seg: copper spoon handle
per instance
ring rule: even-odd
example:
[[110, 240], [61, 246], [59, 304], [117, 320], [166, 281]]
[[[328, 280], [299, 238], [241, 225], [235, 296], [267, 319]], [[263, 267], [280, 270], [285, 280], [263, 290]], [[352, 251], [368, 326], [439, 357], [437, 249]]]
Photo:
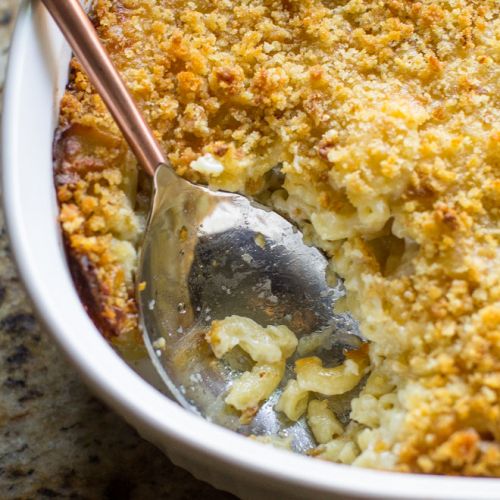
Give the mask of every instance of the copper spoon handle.
[[42, 0], [44, 4], [58, 25], [89, 77], [92, 83], [107, 106], [141, 165], [148, 174], [153, 175], [159, 164], [167, 162], [161, 148], [109, 57], [85, 11], [80, 4], [79, 0]]

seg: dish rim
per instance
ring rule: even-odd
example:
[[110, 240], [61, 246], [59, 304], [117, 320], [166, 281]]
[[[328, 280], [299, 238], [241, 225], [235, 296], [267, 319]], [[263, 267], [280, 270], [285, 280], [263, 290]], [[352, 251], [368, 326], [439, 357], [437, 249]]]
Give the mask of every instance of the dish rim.
[[[33, 49], [33, 45], [42, 41], [34, 28], [37, 22], [44, 24], [51, 38], [63, 44], [61, 36], [40, 3], [24, 0], [20, 8], [12, 40], [4, 88], [1, 139], [1, 167], [2, 200], [13, 257], [23, 283], [40, 318], [56, 342], [90, 387], [104, 400], [151, 441], [167, 449], [181, 446], [185, 447], [183, 455], [193, 462], [208, 464], [213, 468], [260, 483], [276, 481], [274, 490], [295, 488], [304, 493], [335, 494], [366, 498], [385, 498], [483, 499], [498, 498], [500, 481], [494, 479], [432, 476], [386, 472], [323, 462], [257, 443], [191, 414], [163, 395], [137, 374], [119, 357], [101, 336], [87, 315], [75, 292], [67, 290], [67, 281], [61, 281], [58, 285], [66, 290], [68, 311], [61, 309], [61, 290], [46, 282], [37, 271], [44, 262], [38, 251], [30, 244], [33, 220], [21, 201], [28, 195], [28, 184], [21, 173], [30, 167], [19, 168], [23, 131], [22, 118], [38, 111], [23, 109], [23, 85], [19, 84], [26, 73], [25, 63]], [[30, 176], [52, 176], [52, 161], [43, 161], [45, 151], [41, 151], [33, 158], [42, 158], [43, 168], [31, 169]], [[51, 90], [47, 82], [53, 83], [56, 76], [47, 69], [49, 78], [32, 91], [46, 95]], [[58, 238], [56, 224], [47, 220], [47, 226], [55, 226], [50, 238]], [[63, 267], [67, 271], [66, 262], [58, 261], [54, 263], [63, 275]], [[52, 110], [59, 108], [52, 91]]]

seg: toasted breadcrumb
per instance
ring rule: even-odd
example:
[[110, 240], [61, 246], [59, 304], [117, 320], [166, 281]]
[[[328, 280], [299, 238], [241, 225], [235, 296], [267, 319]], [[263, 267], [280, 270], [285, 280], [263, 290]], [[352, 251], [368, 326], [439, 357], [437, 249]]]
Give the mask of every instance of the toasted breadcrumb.
[[[318, 455], [345, 463], [413, 472], [500, 477], [500, 255], [498, 242], [500, 202], [500, 5], [498, 0], [249, 0], [209, 2], [205, 0], [97, 0], [92, 17], [101, 37], [179, 174], [193, 181], [257, 196], [297, 221], [310, 241], [328, 252], [333, 268], [344, 278], [348, 293], [345, 305], [355, 315], [366, 338], [370, 340], [371, 375], [363, 392], [353, 402], [352, 423]], [[133, 279], [150, 189], [103, 104], [74, 60], [69, 85], [62, 101], [56, 149], [56, 177], [61, 222], [73, 267], [90, 313], [105, 335], [120, 346], [133, 346], [138, 338]], [[206, 177], [189, 165], [207, 154], [223, 166], [217, 176]], [[282, 179], [277, 186], [269, 182], [271, 170], [279, 165]]]

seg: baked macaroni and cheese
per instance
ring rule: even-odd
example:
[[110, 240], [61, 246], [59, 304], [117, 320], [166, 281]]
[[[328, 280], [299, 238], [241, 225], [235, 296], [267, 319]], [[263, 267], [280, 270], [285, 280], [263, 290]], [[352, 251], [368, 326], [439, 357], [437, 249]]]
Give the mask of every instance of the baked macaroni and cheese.
[[[91, 16], [98, 32], [178, 174], [196, 182], [253, 196], [297, 222], [310, 242], [328, 254], [332, 269], [344, 280], [347, 296], [337, 308], [353, 313], [367, 342], [367, 351], [347, 353], [343, 365], [327, 368], [316, 356], [304, 356], [295, 362], [295, 373], [277, 403], [277, 410], [290, 420], [305, 418], [318, 444], [311, 455], [338, 462], [399, 471], [500, 477], [500, 18], [499, 0], [218, 0], [96, 0]], [[61, 224], [75, 280], [90, 315], [109, 341], [132, 356], [140, 350], [134, 278], [151, 188], [105, 107], [76, 61], [72, 61], [69, 86], [63, 98], [55, 147], [57, 189]], [[286, 361], [298, 346], [294, 333], [279, 325], [257, 325], [244, 318], [230, 317], [213, 324], [206, 338], [218, 358], [238, 344], [255, 363], [235, 384], [225, 400], [248, 420], [280, 382]], [[349, 424], [341, 423], [330, 401], [364, 380], [364, 386], [352, 403]], [[251, 345], [253, 336], [265, 340], [263, 350]]]

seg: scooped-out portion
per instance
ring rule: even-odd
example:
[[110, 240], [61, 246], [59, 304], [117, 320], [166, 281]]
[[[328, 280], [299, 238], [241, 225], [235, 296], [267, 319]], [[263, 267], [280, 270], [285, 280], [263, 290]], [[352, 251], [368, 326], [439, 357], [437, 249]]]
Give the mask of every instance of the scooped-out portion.
[[[224, 357], [235, 339], [253, 362], [226, 396], [226, 403], [248, 420], [276, 385], [285, 359], [303, 350], [275, 408], [287, 419], [305, 418], [317, 443], [312, 455], [337, 462], [398, 471], [500, 477], [500, 101], [500, 5], [497, 1], [443, 0], [322, 0], [223, 0], [218, 2], [169, 0], [96, 0], [91, 16], [102, 40], [179, 174], [190, 180], [252, 196], [297, 223], [309, 242], [329, 255], [331, 270], [342, 278], [347, 294], [335, 306], [337, 312], [348, 311], [354, 316], [367, 343], [363, 349], [346, 353], [343, 364], [331, 367], [316, 355], [285, 326], [251, 324], [233, 316], [212, 325], [207, 339], [215, 357]], [[105, 107], [75, 60], [62, 103], [55, 145], [55, 175], [61, 224], [75, 281], [87, 310], [105, 337], [129, 357], [143, 356], [134, 293], [137, 256], [151, 196], [151, 182], [141, 171]], [[345, 416], [336, 412], [334, 401], [361, 382], [362, 387]], [[267, 343], [265, 349], [250, 347], [253, 339]], [[257, 381], [258, 392], [245, 391]]]
[[[288, 378], [274, 409], [282, 414], [291, 422], [296, 422], [307, 413], [306, 421], [315, 439], [321, 446], [308, 450], [310, 454], [341, 461], [346, 461], [340, 456], [344, 446], [338, 448], [338, 453], [332, 450], [337, 449], [333, 438], [344, 433], [344, 428], [332, 409], [338, 406], [335, 396], [344, 395], [358, 386], [366, 374], [368, 366], [366, 343], [359, 349], [345, 352], [345, 362], [333, 367], [325, 367], [317, 356], [301, 357], [295, 360], [294, 367], [296, 378]], [[286, 361], [296, 350], [299, 343], [294, 333], [285, 326], [269, 326], [264, 328], [251, 319], [238, 316], [232, 316], [213, 322], [205, 337], [218, 360], [239, 346], [256, 363], [233, 382], [225, 399], [225, 403], [240, 412], [240, 420], [245, 423], [251, 420], [263, 402], [269, 398], [283, 381], [285, 375]], [[306, 342], [302, 342], [302, 352], [307, 343], [307, 337], [302, 337]], [[314, 348], [325, 347], [318, 343]], [[350, 427], [357, 425], [351, 422]]]

